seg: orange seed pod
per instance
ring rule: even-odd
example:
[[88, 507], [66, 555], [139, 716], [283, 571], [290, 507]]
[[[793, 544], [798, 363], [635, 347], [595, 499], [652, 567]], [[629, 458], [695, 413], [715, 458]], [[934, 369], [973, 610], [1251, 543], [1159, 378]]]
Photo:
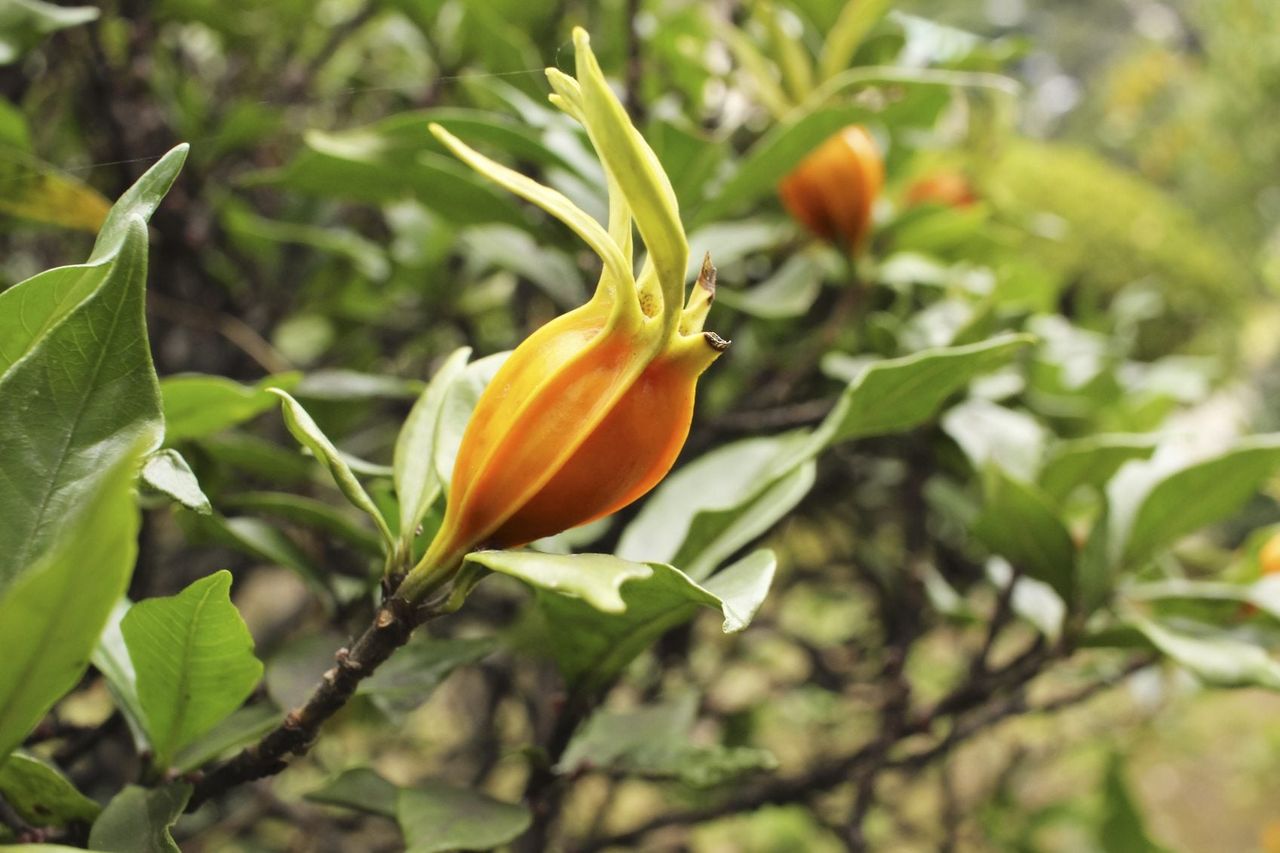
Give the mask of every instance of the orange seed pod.
[[970, 181], [960, 172], [947, 170], [937, 172], [924, 176], [912, 183], [905, 193], [905, 200], [908, 206], [931, 204], [954, 208], [970, 206], [976, 202], [978, 197]]
[[859, 125], [849, 125], [830, 137], [801, 161], [779, 184], [779, 194], [784, 205], [792, 216], [819, 238], [843, 244], [852, 252], [858, 251], [870, 233], [873, 206], [883, 184], [884, 176], [883, 160], [874, 141], [865, 128]]
[[[445, 517], [423, 560], [410, 573], [402, 589], [408, 597], [419, 597], [450, 574], [467, 552], [477, 547], [514, 547], [608, 515], [647, 493], [670, 470], [689, 432], [697, 378], [728, 345], [702, 327], [714, 294], [715, 272], [708, 257], [687, 304], [682, 305], [689, 251], [670, 182], [603, 78], [584, 31], [574, 31], [577, 60], [576, 79], [548, 68], [554, 103], [585, 126], [604, 167], [609, 191], [609, 221], [607, 230], [562, 195], [484, 157], [435, 124], [431, 131], [471, 167], [555, 216], [579, 234], [601, 257], [605, 265], [594, 295], [586, 304], [541, 326], [512, 352], [483, 392], [467, 426], [455, 462]], [[638, 277], [632, 263], [633, 221], [649, 254]]]

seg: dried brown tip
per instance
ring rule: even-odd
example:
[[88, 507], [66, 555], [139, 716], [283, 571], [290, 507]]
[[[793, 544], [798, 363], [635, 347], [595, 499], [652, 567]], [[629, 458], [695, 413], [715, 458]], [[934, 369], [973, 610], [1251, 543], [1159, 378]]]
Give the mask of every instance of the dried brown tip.
[[716, 287], [717, 269], [712, 263], [710, 254], [708, 251], [704, 256], [697, 282], [700, 286], [708, 292], [709, 296], [708, 301], [714, 298]]
[[724, 352], [730, 346], [731, 342], [723, 339], [714, 332], [708, 331], [703, 333], [704, 340], [708, 343], [709, 346], [717, 352]]

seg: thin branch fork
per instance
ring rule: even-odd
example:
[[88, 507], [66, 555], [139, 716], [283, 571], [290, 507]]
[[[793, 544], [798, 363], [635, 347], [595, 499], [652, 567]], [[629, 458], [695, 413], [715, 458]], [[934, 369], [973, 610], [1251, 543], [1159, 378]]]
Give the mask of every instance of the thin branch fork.
[[289, 756], [306, 754], [315, 739], [321, 726], [350, 700], [360, 682], [373, 673], [394, 651], [407, 642], [414, 629], [437, 614], [430, 607], [417, 605], [399, 597], [391, 597], [379, 608], [373, 621], [350, 649], [341, 649], [335, 656], [335, 666], [325, 673], [321, 681], [303, 705], [289, 712], [281, 723], [258, 741], [196, 781], [188, 807], [188, 811], [238, 785], [279, 773], [287, 766]]

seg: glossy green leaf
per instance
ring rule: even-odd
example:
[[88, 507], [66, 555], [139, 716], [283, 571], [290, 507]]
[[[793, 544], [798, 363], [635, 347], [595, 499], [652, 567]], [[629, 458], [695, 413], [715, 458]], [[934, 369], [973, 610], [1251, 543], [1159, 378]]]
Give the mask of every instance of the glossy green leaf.
[[257, 518], [246, 516], [226, 518], [216, 514], [199, 519], [198, 530], [217, 541], [262, 560], [293, 570], [318, 594], [327, 595], [329, 591], [326, 581], [327, 574], [318, 566], [285, 534], [270, 524]]
[[[146, 270], [146, 225], [136, 218], [101, 286], [46, 334], [0, 380], [0, 512], [7, 522], [0, 526], [0, 590], [13, 581], [61, 532], [65, 519], [84, 498], [95, 480], [91, 475], [120, 457], [140, 437], [149, 445], [158, 444], [161, 430], [158, 391], [147, 343], [143, 314]], [[32, 285], [33, 279], [13, 289]]]
[[1103, 853], [1168, 853], [1167, 849], [1156, 843], [1151, 837], [1144, 819], [1125, 779], [1124, 762], [1119, 753], [1113, 753], [1108, 762], [1103, 782], [1103, 815], [1098, 830], [1098, 842]]
[[1047, 431], [1037, 420], [1026, 413], [1007, 408], [983, 399], [968, 399], [950, 408], [941, 419], [942, 428], [961, 448], [977, 471], [993, 465], [1024, 482], [1034, 482], [1047, 440]]
[[1034, 486], [1009, 476], [997, 467], [989, 467], [985, 473], [984, 507], [973, 527], [974, 534], [990, 548], [1028, 576], [1051, 586], [1065, 602], [1075, 601], [1075, 548], [1067, 528], [1057, 516], [1049, 499]]
[[165, 420], [165, 437], [168, 444], [206, 436], [245, 422], [274, 407], [275, 400], [267, 389], [274, 388], [289, 390], [298, 384], [302, 374], [288, 373], [265, 378], [251, 387], [223, 377], [199, 374], [184, 374], [166, 377], [159, 382]]
[[501, 802], [472, 789], [458, 788], [438, 782], [427, 782], [398, 792], [396, 814], [407, 843], [406, 853], [438, 853], [455, 850], [487, 850], [509, 842], [524, 832], [532, 819], [525, 806]]
[[0, 65], [11, 64], [42, 41], [47, 36], [59, 30], [84, 24], [96, 20], [99, 15], [98, 9], [90, 6], [61, 6], [39, 0], [7, 0], [0, 8]]
[[369, 697], [383, 712], [393, 716], [403, 715], [420, 706], [431, 694], [455, 669], [477, 662], [493, 651], [497, 644], [493, 638], [432, 638], [423, 633], [400, 650], [359, 686], [358, 693]]
[[180, 772], [189, 772], [258, 740], [282, 721], [283, 713], [269, 702], [258, 702], [238, 709], [212, 728], [178, 751], [172, 763], [174, 769]]
[[105, 261], [91, 264], [60, 267], [46, 271], [0, 292], [0, 377], [7, 373], [13, 364], [29, 352], [46, 333], [96, 291], [111, 271], [111, 264]]
[[92, 263], [115, 255], [123, 245], [126, 237], [134, 228], [133, 222], [138, 219], [149, 221], [175, 181], [187, 157], [189, 147], [186, 143], [176, 146], [165, 154], [119, 197], [109, 212], [96, 240], [88, 262]]
[[447, 494], [450, 488], [454, 463], [468, 422], [482, 392], [509, 354], [504, 352], [479, 359], [467, 365], [445, 393], [440, 412], [435, 443], [434, 463], [439, 481]]
[[137, 696], [136, 685], [136, 675], [120, 627], [121, 621], [133, 604], [127, 597], [121, 597], [114, 606], [91, 654], [91, 663], [103, 676], [114, 701], [124, 716], [132, 734], [136, 748], [140, 751], [148, 748], [143, 722], [144, 714]]
[[166, 448], [149, 455], [144, 463], [140, 476], [144, 484], [184, 507], [198, 513], [207, 515], [212, 513], [212, 507], [208, 498], [203, 492], [197, 479], [184, 458], [175, 450]]
[[393, 460], [394, 482], [400, 505], [400, 530], [402, 542], [410, 542], [427, 511], [444, 490], [435, 463], [437, 441], [446, 393], [465, 367], [472, 351], [465, 347], [454, 351], [441, 365], [410, 411], [397, 437]]
[[[624, 530], [616, 550], [619, 556], [629, 560], [674, 563], [699, 515], [717, 514], [722, 518], [735, 511], [748, 506], [794, 466], [786, 467], [787, 460], [797, 458], [808, 439], [806, 433], [795, 432], [784, 435], [743, 439], [715, 449], [668, 475], [643, 504], [640, 512]], [[714, 482], [715, 488], [702, 487]]]
[[396, 815], [396, 805], [399, 789], [370, 768], [358, 767], [347, 770], [318, 789], [305, 795], [307, 800], [324, 804], [338, 806], [394, 819]]
[[575, 735], [556, 768], [557, 772], [571, 776], [584, 770], [612, 771], [647, 778], [676, 779], [696, 787], [708, 787], [728, 781], [747, 772], [772, 769], [778, 764], [771, 754], [758, 748], [696, 747], [690, 740], [690, 733], [696, 721], [698, 698], [692, 692], [663, 702], [620, 711], [602, 709], [596, 712]]
[[[1115, 561], [1126, 566], [1134, 566], [1181, 537], [1225, 518], [1241, 506], [1280, 466], [1280, 436], [1266, 435], [1241, 440], [1232, 448], [1211, 458], [1188, 465], [1169, 461], [1159, 456], [1146, 463], [1131, 465], [1111, 480], [1108, 489], [1111, 512], [1111, 552]], [[1179, 465], [1171, 472], [1170, 465]]]
[[267, 240], [280, 243], [306, 246], [348, 261], [358, 274], [375, 281], [385, 281], [393, 270], [384, 247], [351, 229], [282, 221], [259, 216], [245, 209], [231, 208], [224, 212], [223, 219], [227, 230], [242, 239]]
[[253, 653], [253, 640], [229, 596], [232, 578], [229, 572], [221, 571], [197, 581], [175, 596], [149, 599], [136, 603], [123, 618], [121, 628], [136, 674], [137, 693], [158, 767], [168, 767], [177, 752], [219, 723], [243, 703], [261, 678], [263, 667]]
[[[360, 517], [316, 499], [284, 492], [248, 492], [223, 498], [220, 502], [225, 508], [249, 512], [255, 515], [279, 518], [293, 523], [310, 527], [341, 540], [363, 553], [373, 556], [380, 556], [383, 548], [377, 535], [359, 522]], [[302, 556], [289, 549], [291, 562]], [[311, 572], [312, 568], [308, 560], [307, 571]]]
[[777, 563], [769, 551], [755, 552], [700, 586], [674, 567], [659, 563], [634, 563], [606, 554], [553, 555], [513, 550], [475, 553], [467, 559], [524, 581], [538, 590], [538, 601], [550, 629], [551, 650], [567, 680], [578, 689], [590, 691], [602, 686], [666, 630], [691, 619], [700, 607], [720, 609], [725, 632], [738, 632], [749, 624], [770, 586]]
[[73, 821], [89, 823], [93, 821], [102, 809], [98, 804], [84, 795], [56, 768], [34, 757], [19, 752], [12, 754], [6, 761], [0, 761], [0, 796], [28, 825], [44, 827], [62, 827]]
[[1104, 434], [1062, 442], [1051, 450], [1039, 476], [1039, 484], [1046, 494], [1058, 501], [1065, 499], [1073, 490], [1082, 486], [1102, 487], [1127, 461], [1149, 458], [1155, 448], [1155, 437], [1147, 435]]
[[568, 254], [550, 245], [543, 245], [529, 232], [506, 225], [493, 224], [469, 228], [458, 235], [469, 267], [479, 272], [492, 268], [512, 271], [536, 285], [561, 308], [571, 309], [586, 301], [587, 293], [581, 273]]
[[191, 786], [184, 783], [172, 783], [162, 787], [150, 789], [132, 785], [127, 786], [110, 801], [93, 826], [89, 838], [89, 849], [106, 853], [182, 853], [173, 839], [170, 830], [182, 814], [191, 794]]
[[1127, 586], [1124, 591], [1124, 598], [1133, 601], [1158, 601], [1181, 600], [1216, 602], [1234, 602], [1254, 607], [1280, 621], [1280, 575], [1270, 574], [1250, 584], [1240, 584], [1217, 581], [1200, 581], [1183, 578], [1170, 578]]
[[92, 475], [113, 463], [141, 437], [149, 445], [158, 444], [161, 430], [159, 396], [147, 340], [144, 312], [147, 259], [147, 222], [185, 160], [186, 146], [180, 146], [163, 157], [111, 208], [87, 265], [41, 274], [0, 292], [0, 339], [17, 330], [15, 340], [4, 343], [0, 391], [0, 512], [7, 522], [0, 526], [0, 591], [47, 548], [61, 522], [76, 509], [95, 479]]
[[341, 492], [352, 504], [372, 518], [387, 548], [394, 544], [394, 537], [378, 509], [356, 478], [348, 462], [300, 404], [286, 392], [278, 389], [268, 389], [282, 400], [282, 411], [286, 425], [293, 436], [303, 445], [308, 448], [327, 469]]
[[298, 397], [311, 400], [336, 401], [362, 401], [382, 399], [403, 400], [416, 398], [423, 389], [423, 384], [415, 380], [404, 379], [399, 377], [341, 369], [327, 369], [308, 372], [291, 392]]
[[1163, 654], [1185, 667], [1208, 684], [1225, 687], [1241, 687], [1256, 686], [1280, 690], [1280, 661], [1275, 660], [1266, 649], [1207, 626], [1201, 633], [1194, 634], [1159, 624], [1146, 618], [1134, 617], [1129, 622], [1139, 631]]
[[766, 319], [784, 319], [802, 316], [808, 312], [821, 292], [824, 266], [817, 257], [810, 254], [796, 254], [783, 263], [769, 278], [748, 290], [738, 291], [721, 287], [717, 292], [717, 302], [754, 317]]
[[5, 666], [0, 667], [0, 756], [6, 756], [34, 728], [52, 705], [77, 684], [88, 664], [90, 654], [116, 601], [123, 595], [135, 562], [139, 514], [132, 493], [141, 447], [128, 452], [82, 485], [80, 502], [59, 525], [58, 538], [35, 564], [0, 593], [0, 647], [6, 650]]
[[770, 37], [770, 52], [777, 60], [787, 90], [795, 100], [802, 100], [810, 91], [814, 83], [814, 67], [803, 38], [794, 33], [788, 31], [777, 7], [767, 0], [757, 5], [757, 14], [765, 19], [765, 24]]
[[[461, 225], [498, 222], [519, 226], [528, 224], [524, 213], [510, 198], [451, 157], [439, 152], [440, 147], [425, 130], [430, 121], [412, 117], [389, 119], [388, 124], [333, 133], [311, 130], [303, 136], [306, 147], [290, 165], [276, 171], [256, 173], [245, 180], [250, 184], [272, 184], [329, 198], [335, 195], [376, 204], [412, 197], [449, 221]], [[419, 141], [412, 143], [395, 137], [403, 130], [412, 130]], [[460, 133], [468, 132], [464, 125], [444, 122], [445, 126], [458, 127]]]
[[876, 23], [885, 15], [890, 5], [889, 0], [854, 0], [854, 2], [846, 2], [824, 42], [819, 62], [819, 78], [827, 79], [843, 71], [848, 67], [859, 47]]
[[909, 356], [871, 363], [846, 389], [834, 409], [815, 433], [815, 438], [825, 444], [871, 435], [888, 434], [911, 428], [931, 418], [948, 398], [976, 377], [1005, 365], [1034, 340], [1028, 335], [1004, 334], [976, 344], [926, 350]]

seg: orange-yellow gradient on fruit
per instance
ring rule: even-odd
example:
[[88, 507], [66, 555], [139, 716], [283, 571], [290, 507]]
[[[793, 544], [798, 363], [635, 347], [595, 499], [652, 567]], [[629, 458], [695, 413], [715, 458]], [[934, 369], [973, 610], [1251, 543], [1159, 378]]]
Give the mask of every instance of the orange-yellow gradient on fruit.
[[801, 161], [779, 184], [779, 194], [784, 205], [792, 216], [818, 237], [841, 244], [851, 252], [859, 251], [871, 231], [872, 209], [884, 182], [883, 160], [874, 140], [862, 125], [849, 125], [830, 137]]
[[[605, 80], [582, 29], [575, 31], [576, 77], [548, 68], [553, 103], [584, 126], [603, 166], [610, 201], [607, 229], [559, 193], [483, 156], [436, 124], [431, 131], [458, 157], [495, 182], [547, 211], [570, 227], [601, 256], [604, 268], [592, 299], [535, 331], [512, 352], [483, 392], [465, 431], [455, 463], [444, 521], [423, 559], [405, 580], [405, 595], [418, 597], [449, 576], [466, 553], [478, 547], [514, 547], [608, 515], [647, 493], [669, 471], [688, 435], [697, 379], [728, 345], [702, 327], [715, 290], [715, 270], [706, 259], [687, 303], [684, 298], [689, 251], [670, 182]], [[634, 272], [632, 230], [638, 230], [648, 254], [638, 276]]]

